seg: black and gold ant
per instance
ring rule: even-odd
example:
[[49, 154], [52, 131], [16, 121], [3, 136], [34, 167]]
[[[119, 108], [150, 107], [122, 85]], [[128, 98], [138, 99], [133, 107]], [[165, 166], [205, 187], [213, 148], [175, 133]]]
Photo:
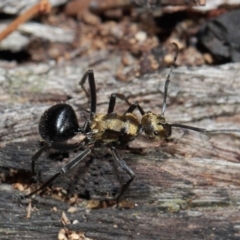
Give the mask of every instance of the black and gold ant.
[[[187, 125], [173, 123], [171, 124], [167, 122], [164, 116], [166, 106], [167, 94], [171, 76], [178, 53], [178, 48], [175, 43], [176, 51], [173, 63], [167, 76], [164, 87], [163, 105], [161, 114], [157, 114], [150, 112], [145, 112], [137, 102], [132, 104], [128, 100], [123, 94], [115, 93], [111, 94], [107, 114], [97, 114], [96, 111], [97, 102], [95, 80], [93, 70], [88, 70], [83, 76], [79, 84], [90, 98], [90, 116], [86, 120], [83, 127], [79, 127], [77, 118], [73, 109], [70, 105], [63, 103], [54, 105], [45, 111], [40, 120], [39, 125], [39, 132], [41, 136], [45, 141], [45, 145], [32, 157], [32, 173], [35, 174], [35, 162], [44, 151], [49, 148], [68, 151], [84, 147], [84, 150], [62, 168], [39, 188], [26, 196], [30, 197], [36, 193], [43, 190], [55, 180], [58, 176], [67, 172], [81, 162], [85, 157], [91, 153], [91, 149], [97, 147], [102, 147], [106, 146], [110, 148], [115, 161], [119, 168], [128, 174], [129, 180], [121, 186], [120, 192], [116, 199], [117, 203], [121, 197], [135, 178], [135, 174], [126, 164], [119, 155], [115, 149], [119, 146], [126, 146], [129, 142], [134, 140], [140, 133], [144, 132], [151, 140], [162, 140], [167, 139], [171, 136], [172, 128], [180, 128], [208, 134], [213, 133], [223, 133], [240, 132], [240, 129], [214, 129], [210, 130], [203, 128], [199, 128]], [[114, 112], [116, 98], [123, 100], [129, 105], [128, 109], [122, 114]], [[70, 144], [66, 142], [78, 133], [82, 133], [85, 137], [82, 141], [74, 144]], [[136, 108], [142, 114], [141, 121], [133, 112]], [[87, 79], [89, 84], [90, 94], [87, 91], [84, 86]]]
[[[78, 149], [83, 146], [87, 148], [84, 150], [61, 169], [38, 189], [27, 195], [28, 198], [37, 192], [43, 190], [55, 180], [58, 176], [67, 172], [84, 159], [91, 151], [91, 147], [99, 147], [108, 146], [111, 150], [117, 165], [129, 175], [130, 179], [121, 187], [121, 192], [117, 198], [117, 202], [133, 180], [135, 175], [118, 154], [115, 148], [120, 145], [122, 146], [126, 145], [140, 134], [141, 130], [141, 124], [137, 116], [132, 113], [136, 107], [137, 107], [143, 116], [144, 112], [138, 104], [130, 104], [126, 97], [122, 94], [115, 93], [111, 95], [107, 114], [96, 114], [96, 108], [97, 104], [96, 97], [96, 91], [94, 73], [92, 70], [88, 70], [83, 76], [79, 84], [80, 84], [88, 97], [89, 95], [83, 84], [88, 80], [90, 88], [90, 99], [91, 103], [90, 110], [90, 116], [86, 121], [83, 127], [79, 127], [76, 115], [73, 109], [70, 105], [63, 103], [54, 105], [45, 111], [40, 120], [39, 125], [39, 132], [41, 136], [45, 141], [44, 146], [32, 156], [32, 174], [35, 175], [35, 162], [45, 150], [50, 148], [63, 151], [68, 151]], [[123, 114], [113, 113], [117, 97], [125, 101], [130, 105], [126, 112]], [[70, 144], [65, 141], [69, 140], [78, 133], [82, 133], [86, 136], [80, 143]]]

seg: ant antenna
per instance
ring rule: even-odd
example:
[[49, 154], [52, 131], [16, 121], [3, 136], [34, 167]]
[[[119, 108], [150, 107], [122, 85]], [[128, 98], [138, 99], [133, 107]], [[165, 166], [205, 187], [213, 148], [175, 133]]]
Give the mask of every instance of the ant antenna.
[[172, 124], [168, 124], [172, 127], [175, 127], [185, 129], [191, 130], [196, 132], [200, 132], [208, 134], [227, 133], [240, 132], [240, 129], [208, 129], [195, 127], [187, 125], [180, 124], [176, 124], [174, 123]]
[[[194, 127], [192, 126], [174, 123], [172, 124], [168, 124], [169, 126], [179, 128], [186, 129], [207, 134], [222, 133], [227, 133], [240, 132], [240, 129], [209, 129]], [[164, 87], [164, 94], [162, 111], [161, 115], [163, 116], [165, 112], [166, 107], [167, 95], [168, 91], [168, 87], [170, 83], [170, 77], [172, 73], [179, 51], [178, 45], [177, 44], [173, 42], [172, 44], [173, 44], [176, 49], [176, 50], [173, 62], [172, 61], [171, 67], [166, 79]]]
[[[207, 133], [205, 134], [223, 133], [227, 133], [240, 132], [240, 129], [209, 129], [194, 127], [192, 126], [174, 123], [172, 124], [168, 124], [172, 127], [180, 128], [185, 129], [191, 130], [196, 132]], [[170, 81], [170, 76], [172, 72], [174, 67], [174, 62], [175, 64], [179, 51], [179, 49], [177, 44], [173, 42], [172, 44], [173, 44], [176, 49], [176, 52], [169, 72], [166, 79], [164, 87], [164, 98], [163, 103], [162, 114], [163, 116], [166, 108], [166, 104], [168, 88]]]
[[172, 73], [174, 66], [175, 63], [178, 55], [179, 51], [178, 45], [176, 43], [172, 42], [172, 43], [174, 46], [176, 50], [173, 62], [172, 61], [171, 67], [166, 79], [164, 87], [164, 93], [163, 104], [162, 111], [161, 115], [164, 115], [166, 107], [167, 96], [169, 83], [170, 83], [170, 76]]

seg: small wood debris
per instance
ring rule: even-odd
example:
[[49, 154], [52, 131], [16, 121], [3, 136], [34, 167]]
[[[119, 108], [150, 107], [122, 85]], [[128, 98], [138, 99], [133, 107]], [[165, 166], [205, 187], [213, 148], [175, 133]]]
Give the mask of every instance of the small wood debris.
[[60, 230], [58, 234], [58, 240], [93, 240], [93, 239], [85, 237], [84, 233], [80, 232], [71, 231], [66, 228], [64, 228]]
[[9, 24], [5, 30], [0, 33], [0, 41], [1, 41], [18, 28], [19, 25], [27, 21], [37, 14], [49, 13], [51, 9], [51, 6], [48, 0], [40, 0], [40, 2], [35, 5], [28, 10], [22, 14], [11, 23]]
[[62, 212], [61, 221], [63, 225], [71, 224], [71, 223], [66, 214], [64, 213], [66, 212]]

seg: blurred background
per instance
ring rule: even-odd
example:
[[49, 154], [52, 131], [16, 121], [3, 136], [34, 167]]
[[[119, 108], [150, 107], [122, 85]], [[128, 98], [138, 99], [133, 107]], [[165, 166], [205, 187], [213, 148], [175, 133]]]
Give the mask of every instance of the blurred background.
[[[213, 0], [205, 2], [178, 0], [165, 1], [131, 0], [118, 0], [114, 1], [106, 0], [74, 0], [70, 1], [64, 0], [39, 1], [35, 0], [28, 1], [24, 0], [16, 0], [0, 1], [0, 31], [6, 30], [15, 18], [25, 18], [29, 11], [35, 7], [35, 11], [31, 12], [22, 24], [17, 21], [18, 25], [9, 36], [0, 37], [0, 66], [6, 66], [10, 68], [19, 64], [26, 64], [31, 62], [68, 61], [78, 57], [91, 57], [93, 52], [102, 50], [114, 52], [120, 55], [122, 60], [115, 73], [116, 78], [121, 81], [128, 81], [134, 78], [167, 66], [172, 62], [173, 58], [171, 54], [172, 48], [170, 42], [175, 41], [181, 50], [176, 65], [198, 66], [205, 64], [213, 65], [230, 62], [238, 62], [240, 58], [240, 46], [239, 39], [240, 33], [239, 20], [240, 12], [238, 8], [240, 4], [239, 0]], [[104, 56], [94, 56], [89, 60], [97, 62], [103, 60]], [[42, 10], [43, 4], [47, 5], [47, 10]]]

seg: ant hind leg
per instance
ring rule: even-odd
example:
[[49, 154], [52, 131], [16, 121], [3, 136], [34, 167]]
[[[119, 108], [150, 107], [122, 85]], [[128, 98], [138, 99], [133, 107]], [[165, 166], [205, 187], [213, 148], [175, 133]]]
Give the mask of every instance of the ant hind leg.
[[39, 182], [37, 181], [40, 181], [40, 178], [41, 174], [39, 170], [37, 173], [36, 175], [35, 166], [36, 162], [45, 150], [47, 150], [49, 146], [47, 146], [49, 145], [45, 143], [43, 147], [42, 147], [32, 156], [31, 161], [31, 171], [32, 177], [35, 181]]
[[54, 175], [48, 180], [40, 187], [34, 191], [29, 194], [26, 195], [25, 198], [28, 198], [32, 196], [36, 193], [40, 191], [42, 192], [45, 189], [57, 178], [61, 175], [66, 173], [76, 166], [78, 164], [83, 160], [84, 160], [87, 155], [91, 153], [91, 149], [87, 148], [78, 155], [63, 167]]

